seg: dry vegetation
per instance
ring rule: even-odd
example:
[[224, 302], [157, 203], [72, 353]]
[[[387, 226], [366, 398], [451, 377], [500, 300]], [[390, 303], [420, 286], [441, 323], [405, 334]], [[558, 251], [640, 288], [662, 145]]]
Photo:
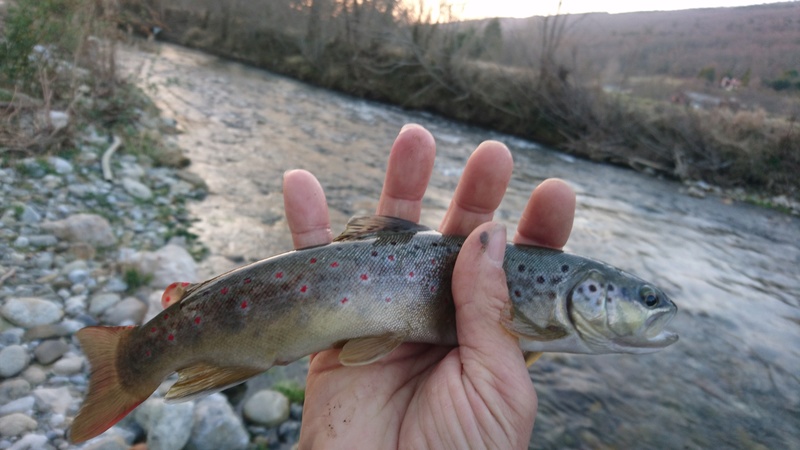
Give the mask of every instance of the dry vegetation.
[[89, 123], [99, 126], [109, 132], [114, 125], [130, 121], [138, 108], [145, 108], [144, 98], [130, 85], [119, 79], [116, 73], [115, 44], [119, 36], [119, 6], [114, 0], [16, 0], [6, 2], [0, 13], [3, 25], [0, 36], [0, 157], [4, 163], [10, 158], [56, 154], [62, 151], [69, 151], [74, 130]]
[[[720, 184], [794, 196], [800, 192], [800, 134], [796, 122], [800, 109], [800, 77], [794, 85], [800, 57], [800, 5], [792, 3], [743, 8], [612, 15], [603, 14], [457, 23], [450, 8], [430, 12], [416, 5], [396, 0], [236, 0], [225, 2], [206, 0], [126, 0], [135, 24], [158, 24], [167, 39], [263, 67], [327, 87], [412, 108], [429, 110], [465, 121], [530, 138], [584, 156], [687, 179], [701, 179]], [[735, 91], [721, 90], [718, 83], [723, 76], [737, 77], [742, 85]], [[784, 84], [781, 93], [772, 89], [776, 80]]]

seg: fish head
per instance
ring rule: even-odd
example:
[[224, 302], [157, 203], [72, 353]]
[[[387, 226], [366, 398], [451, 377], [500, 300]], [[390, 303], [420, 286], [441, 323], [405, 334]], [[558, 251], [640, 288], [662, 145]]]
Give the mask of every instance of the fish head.
[[677, 312], [677, 307], [664, 292], [644, 280], [611, 267], [603, 267], [599, 269], [590, 269], [571, 289], [567, 298], [567, 309], [573, 325], [583, 341], [597, 353], [646, 353], [656, 351], [677, 341], [678, 335], [664, 329]]

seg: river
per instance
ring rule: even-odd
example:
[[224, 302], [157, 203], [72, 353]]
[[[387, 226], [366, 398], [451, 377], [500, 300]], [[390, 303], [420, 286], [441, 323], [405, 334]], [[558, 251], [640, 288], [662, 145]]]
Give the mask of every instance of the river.
[[342, 230], [349, 216], [374, 212], [381, 187], [389, 148], [402, 125], [411, 121], [426, 126], [438, 141], [434, 173], [424, 201], [422, 223], [435, 227], [441, 221], [468, 155], [484, 139], [497, 139], [509, 145], [515, 160], [515, 173], [496, 219], [514, 228], [532, 188], [547, 176], [568, 180], [578, 194], [577, 217], [567, 251], [600, 259], [640, 275], [665, 289], [680, 309], [671, 328], [680, 334], [680, 342], [655, 354], [595, 356], [547, 354], [529, 370], [539, 396], [539, 410], [530, 447], [538, 449], [563, 448], [800, 448], [800, 219], [745, 204], [731, 204], [713, 196], [702, 199], [686, 196], [680, 184], [642, 173], [580, 160], [520, 139], [460, 124], [430, 115], [347, 97], [253, 68], [175, 46], [163, 45], [155, 53], [124, 49], [120, 61], [145, 86], [151, 86], [155, 100], [166, 116], [176, 119], [183, 133], [176, 138], [193, 163], [189, 169], [206, 180], [211, 192], [206, 199], [189, 206], [197, 220], [193, 230], [210, 249], [210, 256], [201, 263], [204, 277], [290, 249], [291, 240], [283, 214], [281, 187], [283, 171], [299, 167], [315, 173], [326, 190], [334, 232]]

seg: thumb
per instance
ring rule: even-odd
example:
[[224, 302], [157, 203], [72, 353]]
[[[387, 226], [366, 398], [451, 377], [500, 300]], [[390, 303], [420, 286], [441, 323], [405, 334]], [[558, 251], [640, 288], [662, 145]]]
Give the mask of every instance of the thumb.
[[537, 407], [537, 399], [519, 345], [518, 339], [506, 331], [501, 322], [502, 315], [506, 313], [509, 296], [503, 262], [506, 246], [506, 230], [504, 226], [496, 223], [485, 223], [474, 230], [465, 241], [456, 262], [452, 279], [452, 290], [455, 304], [459, 352], [462, 364], [462, 377], [471, 384], [486, 405], [493, 409], [496, 417], [515, 418], [504, 425], [505, 430], [515, 429], [518, 436], [529, 436]]
[[[456, 262], [452, 280], [452, 289], [455, 305], [459, 346], [464, 350], [476, 353], [473, 355], [489, 367], [499, 364], [512, 362], [524, 365], [519, 347], [518, 339], [507, 332], [501, 324], [501, 318], [508, 301], [508, 290], [503, 264], [506, 245], [506, 227], [495, 223], [485, 223], [474, 230], [465, 241]], [[499, 370], [507, 371], [508, 367]]]

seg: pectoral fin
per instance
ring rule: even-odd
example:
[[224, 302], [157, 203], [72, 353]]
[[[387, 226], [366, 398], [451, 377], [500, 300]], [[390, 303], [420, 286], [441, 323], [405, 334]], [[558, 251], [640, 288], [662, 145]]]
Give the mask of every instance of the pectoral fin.
[[523, 357], [524, 355], [526, 366], [527, 367], [529, 367], [533, 365], [543, 354], [542, 352], [524, 352]]
[[379, 336], [375, 336], [353, 339], [349, 340], [343, 347], [339, 356], [339, 360], [342, 365], [349, 366], [356, 366], [369, 364], [385, 356], [399, 346], [403, 341], [403, 337], [396, 334], [387, 334]]
[[264, 371], [264, 368], [259, 368], [242, 366], [226, 367], [216, 366], [201, 362], [178, 371], [179, 379], [167, 392], [165, 399], [169, 401], [186, 401], [193, 398], [217, 392], [240, 383]]

